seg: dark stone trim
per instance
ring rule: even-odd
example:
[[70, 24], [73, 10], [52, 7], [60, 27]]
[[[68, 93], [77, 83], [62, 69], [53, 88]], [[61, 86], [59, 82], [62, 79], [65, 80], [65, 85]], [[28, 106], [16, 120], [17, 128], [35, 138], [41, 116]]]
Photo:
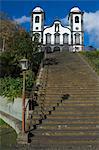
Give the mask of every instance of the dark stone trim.
[[82, 12], [71, 12], [68, 14], [84, 14], [83, 10]]
[[49, 33], [44, 34], [47, 35], [52, 35], [52, 34], [48, 32]]
[[62, 35], [64, 36], [65, 35], [70, 35], [67, 33], [63, 33]]
[[71, 44], [42, 44], [42, 46], [71, 46]]
[[71, 31], [72, 33], [75, 32], [79, 32], [84, 33], [84, 31]]
[[60, 33], [59, 32], [55, 32], [54, 35], [55, 36], [56, 35], [60, 35]]
[[31, 31], [34, 32], [44, 32], [42, 31]]
[[82, 44], [72, 44], [72, 46], [77, 46], [75, 45], [80, 46], [85, 46]]
[[79, 35], [80, 37], [80, 33], [78, 32], [77, 32], [73, 35]]
[[32, 12], [32, 14], [41, 14], [45, 12], [43, 12]]

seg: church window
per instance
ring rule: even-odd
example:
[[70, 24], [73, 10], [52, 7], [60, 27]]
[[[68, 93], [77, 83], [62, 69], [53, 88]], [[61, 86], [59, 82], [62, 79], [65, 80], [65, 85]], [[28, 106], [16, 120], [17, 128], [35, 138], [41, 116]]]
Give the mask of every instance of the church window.
[[55, 35], [55, 44], [59, 44], [60, 42], [60, 35], [61, 34], [57, 33]]
[[81, 34], [77, 33], [75, 35], [75, 44], [80, 44], [80, 35]]
[[48, 33], [46, 35], [46, 44], [51, 44], [51, 35], [52, 34]]
[[59, 24], [55, 24], [55, 32], [59, 32]]
[[38, 27], [36, 27], [36, 30], [38, 30]]
[[68, 38], [69, 34], [65, 33], [64, 35], [63, 33], [63, 44], [68, 44]]
[[79, 30], [78, 26], [77, 28], [76, 26], [76, 30]]
[[35, 19], [35, 23], [39, 23], [39, 16], [36, 16]]
[[79, 17], [77, 15], [75, 18], [75, 23], [79, 23]]
[[40, 36], [40, 34], [39, 33], [35, 33], [34, 36], [34, 40], [35, 42], [39, 42]]

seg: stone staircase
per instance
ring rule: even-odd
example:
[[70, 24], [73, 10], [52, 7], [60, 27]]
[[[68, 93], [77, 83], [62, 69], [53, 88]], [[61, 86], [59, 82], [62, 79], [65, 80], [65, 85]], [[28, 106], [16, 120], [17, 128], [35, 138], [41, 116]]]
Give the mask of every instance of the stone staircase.
[[34, 148], [35, 149], [43, 150], [47, 149], [48, 150], [72, 150], [70, 149], [76, 150], [80, 149], [81, 150], [99, 150], [99, 78], [96, 74], [90, 67], [84, 59], [77, 53], [70, 53], [65, 51], [63, 52], [55, 52], [47, 55], [41, 82], [41, 86], [39, 90], [39, 95], [38, 102], [39, 106], [35, 109], [33, 118], [32, 123], [35, 124], [35, 128], [32, 132], [33, 134], [32, 140], [30, 144], [30, 149]]

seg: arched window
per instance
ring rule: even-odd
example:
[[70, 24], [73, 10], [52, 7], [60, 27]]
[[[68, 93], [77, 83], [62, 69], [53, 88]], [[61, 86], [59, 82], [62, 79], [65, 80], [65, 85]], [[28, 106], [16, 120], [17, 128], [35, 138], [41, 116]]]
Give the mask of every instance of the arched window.
[[59, 44], [60, 42], [60, 34], [59, 33], [55, 33], [55, 44]]
[[69, 34], [65, 33], [63, 35], [63, 44], [68, 44], [68, 38]]
[[55, 24], [55, 32], [59, 32], [59, 24]]
[[39, 16], [36, 16], [35, 19], [35, 23], [39, 23]]
[[40, 36], [40, 34], [39, 33], [35, 33], [34, 36], [34, 40], [35, 42], [39, 42]]
[[79, 23], [79, 17], [77, 15], [75, 18], [75, 23]]
[[81, 34], [77, 33], [75, 35], [75, 44], [80, 44], [80, 35]]
[[46, 44], [51, 44], [51, 35], [52, 34], [48, 33], [46, 35]]

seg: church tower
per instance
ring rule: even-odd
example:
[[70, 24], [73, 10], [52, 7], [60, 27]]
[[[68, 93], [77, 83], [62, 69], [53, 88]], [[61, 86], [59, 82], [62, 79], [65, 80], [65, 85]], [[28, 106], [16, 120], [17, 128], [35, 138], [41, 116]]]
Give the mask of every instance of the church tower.
[[44, 17], [45, 15], [43, 9], [39, 7], [36, 7], [32, 12], [31, 23], [32, 41], [37, 40], [40, 42], [38, 43], [42, 43], [43, 41], [43, 36], [44, 22]]
[[83, 50], [84, 42], [83, 43], [84, 39], [84, 35], [83, 24], [83, 12], [81, 12], [81, 10], [77, 7], [75, 7], [71, 9], [69, 16], [69, 24], [71, 28], [71, 44], [73, 49], [71, 50], [74, 51], [82, 51]]

